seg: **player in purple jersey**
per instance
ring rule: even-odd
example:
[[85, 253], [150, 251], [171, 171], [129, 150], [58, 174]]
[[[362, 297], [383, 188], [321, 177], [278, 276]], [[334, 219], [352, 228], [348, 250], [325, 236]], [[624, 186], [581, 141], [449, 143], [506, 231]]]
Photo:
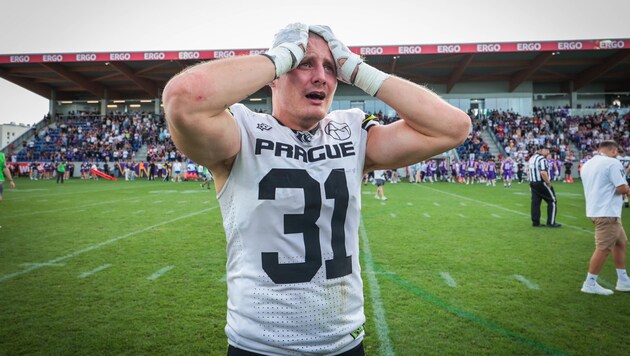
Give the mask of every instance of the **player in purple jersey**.
[[459, 175], [458, 177], [459, 171], [459, 163], [455, 161], [452, 161], [450, 164], [451, 173], [449, 177], [449, 182], [454, 183], [459, 181]]
[[87, 162], [83, 161], [80, 166], [80, 179], [86, 179], [86, 163]]
[[424, 167], [423, 171], [425, 172], [425, 175], [423, 179], [426, 182], [434, 183], [432, 182], [434, 182], [433, 178], [434, 174], [433, 168], [431, 162], [431, 160], [424, 162]]
[[561, 173], [562, 171], [562, 167], [563, 163], [559, 157], [556, 157], [555, 162], [555, 169], [557, 174], [556, 177], [556, 181], [561, 181], [562, 179]]
[[459, 167], [458, 172], [458, 182], [461, 183], [465, 183], [466, 179], [466, 163], [467, 162], [463, 161], [455, 164], [459, 165], [457, 166]]
[[511, 188], [512, 183], [513, 179], [513, 172], [514, 162], [511, 156], [507, 156], [503, 161], [501, 165], [501, 172], [503, 180], [503, 187], [506, 188]]
[[54, 168], [53, 164], [50, 162], [45, 162], [44, 165], [44, 178], [47, 179], [51, 179], [53, 174]]
[[474, 184], [475, 180], [476, 163], [474, 159], [475, 158], [469, 158], [466, 163], [466, 184]]
[[547, 156], [547, 158], [549, 165], [549, 177], [551, 181], [557, 181], [560, 174], [557, 165], [557, 161], [554, 156], [553, 157], [551, 154]]
[[488, 186], [493, 185], [491, 186], [496, 186], [496, 164], [493, 158], [489, 157], [486, 162], [485, 167], [486, 185]]
[[439, 165], [440, 181], [447, 181], [448, 175], [448, 169], [446, 160], [441, 160], [440, 164]]
[[485, 162], [480, 158], [478, 158], [475, 164], [475, 176], [479, 184], [480, 183], [485, 183], [485, 174], [484, 170]]

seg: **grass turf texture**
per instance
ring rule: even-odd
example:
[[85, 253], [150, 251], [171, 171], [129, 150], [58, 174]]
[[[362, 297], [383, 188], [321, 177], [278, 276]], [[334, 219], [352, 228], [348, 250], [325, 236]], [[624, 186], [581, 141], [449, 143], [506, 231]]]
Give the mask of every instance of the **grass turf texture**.
[[[510, 189], [480, 185], [444, 184], [386, 184], [387, 202], [374, 199], [375, 185], [363, 186], [362, 261], [367, 315], [365, 347], [368, 354], [579, 354], [624, 355], [630, 347], [626, 329], [630, 322], [630, 293], [617, 292], [609, 297], [582, 294], [580, 290], [594, 245], [592, 224], [584, 217], [584, 200], [580, 183], [570, 184], [556, 183], [560, 229], [533, 228], [529, 217], [530, 197], [527, 185], [515, 185]], [[18, 190], [5, 189], [5, 200], [0, 206], [0, 354], [225, 354], [227, 342], [224, 333], [226, 300], [225, 271], [225, 240], [214, 190], [201, 189], [198, 183], [126, 182], [68, 180], [65, 184], [17, 179]], [[614, 287], [617, 275], [609, 258], [600, 277], [606, 287]], [[624, 209], [624, 221], [629, 221], [629, 209]]]

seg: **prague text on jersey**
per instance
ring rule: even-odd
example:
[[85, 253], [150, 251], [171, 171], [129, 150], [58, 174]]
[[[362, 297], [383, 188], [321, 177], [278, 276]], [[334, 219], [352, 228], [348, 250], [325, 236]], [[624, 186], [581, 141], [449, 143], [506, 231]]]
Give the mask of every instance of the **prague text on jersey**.
[[284, 157], [299, 160], [308, 163], [320, 161], [326, 159], [334, 159], [351, 156], [355, 156], [355, 149], [351, 142], [344, 142], [339, 144], [323, 145], [305, 149], [299, 146], [257, 138], [255, 148], [255, 155], [262, 155], [267, 151], [277, 157]]

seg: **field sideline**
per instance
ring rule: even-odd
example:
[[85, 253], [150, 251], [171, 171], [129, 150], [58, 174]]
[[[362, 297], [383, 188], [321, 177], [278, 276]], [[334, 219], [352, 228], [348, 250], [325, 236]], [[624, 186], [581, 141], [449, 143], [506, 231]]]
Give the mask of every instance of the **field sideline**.
[[[622, 355], [630, 348], [626, 330], [630, 322], [630, 293], [617, 292], [611, 297], [587, 295], [579, 292], [594, 245], [592, 224], [584, 217], [584, 200], [581, 184], [556, 183], [560, 229], [533, 228], [529, 217], [530, 195], [526, 184], [511, 187], [438, 183], [432, 184], [386, 184], [387, 201], [375, 200], [372, 184], [362, 187], [361, 261], [366, 301], [366, 352], [371, 355], [478, 354], [572, 354]], [[214, 190], [201, 189], [198, 182], [96, 181], [71, 180], [62, 185], [51, 181], [16, 180], [17, 190], [5, 188], [5, 200], [0, 206], [0, 354], [115, 354], [222, 355], [226, 352], [225, 323], [225, 238]], [[617, 275], [609, 258], [600, 277], [602, 286], [614, 287]], [[624, 225], [628, 231], [630, 209], [624, 209]]]

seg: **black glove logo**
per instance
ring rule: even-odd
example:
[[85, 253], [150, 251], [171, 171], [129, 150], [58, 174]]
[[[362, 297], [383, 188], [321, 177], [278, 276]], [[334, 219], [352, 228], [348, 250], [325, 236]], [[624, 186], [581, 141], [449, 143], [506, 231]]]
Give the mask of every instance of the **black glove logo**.
[[348, 139], [351, 135], [351, 131], [348, 125], [344, 123], [338, 123], [330, 121], [325, 127], [324, 132], [328, 135], [335, 139], [340, 141]]

